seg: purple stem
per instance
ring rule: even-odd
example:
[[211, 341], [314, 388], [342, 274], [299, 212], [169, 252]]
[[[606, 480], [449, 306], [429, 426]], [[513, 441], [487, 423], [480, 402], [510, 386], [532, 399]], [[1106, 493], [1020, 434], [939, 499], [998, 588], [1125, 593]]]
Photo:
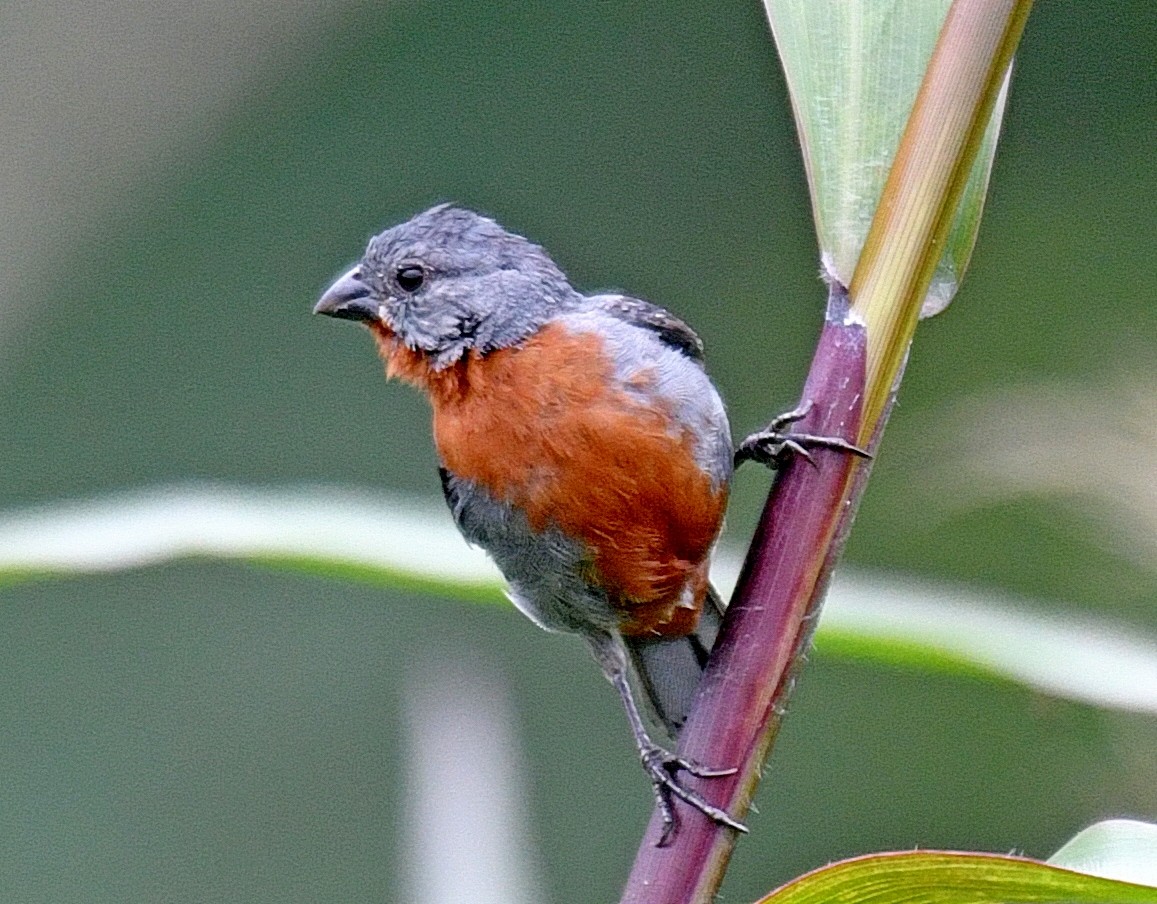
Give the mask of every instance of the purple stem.
[[[820, 448], [813, 452], [815, 467], [799, 457], [785, 464], [773, 484], [718, 640], [679, 741], [679, 755], [712, 768], [738, 767], [734, 777], [702, 779], [680, 774], [687, 784], [738, 818], [744, 817], [759, 780], [761, 767], [775, 739], [786, 703], [811, 635], [830, 576], [854, 514], [867, 471], [861, 458]], [[712, 900], [736, 840], [736, 832], [717, 826], [701, 814], [679, 802], [677, 833], [666, 847], [656, 847], [663, 827], [657, 810], [644, 837], [622, 899], [625, 904], [677, 904]], [[825, 323], [804, 389], [803, 403], [813, 406], [796, 431], [857, 441], [864, 385], [866, 337], [863, 327], [849, 319], [846, 292], [836, 285], [830, 294]]]

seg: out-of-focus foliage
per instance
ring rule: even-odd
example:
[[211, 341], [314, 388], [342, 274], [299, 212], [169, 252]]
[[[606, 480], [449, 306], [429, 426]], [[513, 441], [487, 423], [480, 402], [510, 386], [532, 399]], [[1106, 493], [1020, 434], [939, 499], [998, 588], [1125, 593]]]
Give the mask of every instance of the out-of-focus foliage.
[[1119, 819], [1098, 823], [1081, 831], [1050, 858], [1049, 863], [1099, 876], [1157, 887], [1157, 824]]
[[[448, 601], [477, 599], [491, 604], [505, 600], [500, 572], [479, 549], [468, 546], [439, 505], [315, 487], [261, 493], [231, 486], [167, 488], [19, 512], [0, 518], [0, 583], [111, 572], [189, 558], [207, 558], [269, 565], [405, 591], [425, 591]], [[816, 639], [820, 649], [890, 664], [903, 664], [1021, 682], [1039, 692], [1100, 706], [1157, 715], [1157, 642], [1090, 619], [1074, 619], [1004, 599], [984, 599], [960, 589], [864, 577], [838, 579], [823, 612]], [[720, 549], [715, 556], [712, 581], [725, 599], [730, 597], [742, 563], [738, 550]], [[372, 545], [359, 542], [367, 534], [375, 537]]]

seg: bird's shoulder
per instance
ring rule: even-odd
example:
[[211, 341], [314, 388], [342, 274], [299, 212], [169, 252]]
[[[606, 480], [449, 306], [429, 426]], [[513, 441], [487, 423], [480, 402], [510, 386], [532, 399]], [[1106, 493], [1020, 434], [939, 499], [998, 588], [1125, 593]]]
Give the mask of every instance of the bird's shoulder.
[[694, 360], [702, 362], [704, 358], [704, 347], [701, 339], [688, 324], [667, 310], [660, 306], [642, 299], [622, 294], [607, 294], [588, 297], [588, 301], [593, 308], [631, 325], [650, 331], [664, 344]]

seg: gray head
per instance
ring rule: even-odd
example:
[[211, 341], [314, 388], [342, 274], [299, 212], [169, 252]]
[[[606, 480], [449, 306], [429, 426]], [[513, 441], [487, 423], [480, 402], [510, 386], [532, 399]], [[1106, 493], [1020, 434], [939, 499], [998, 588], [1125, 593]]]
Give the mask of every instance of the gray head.
[[361, 261], [332, 285], [313, 309], [317, 313], [384, 326], [408, 347], [429, 353], [436, 369], [448, 366], [472, 348], [484, 352], [521, 342], [557, 313], [574, 306], [582, 300], [544, 250], [522, 237], [506, 231], [494, 221], [462, 208], [441, 204], [373, 237]]

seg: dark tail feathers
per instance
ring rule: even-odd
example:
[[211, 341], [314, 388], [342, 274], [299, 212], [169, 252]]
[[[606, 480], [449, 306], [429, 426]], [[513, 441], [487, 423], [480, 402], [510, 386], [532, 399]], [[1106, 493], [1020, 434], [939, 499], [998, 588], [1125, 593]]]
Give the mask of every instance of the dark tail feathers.
[[696, 630], [692, 634], [682, 637], [624, 637], [630, 657], [634, 681], [649, 704], [650, 714], [665, 726], [672, 738], [676, 737], [684, 722], [721, 624], [724, 607], [717, 593], [710, 585]]

